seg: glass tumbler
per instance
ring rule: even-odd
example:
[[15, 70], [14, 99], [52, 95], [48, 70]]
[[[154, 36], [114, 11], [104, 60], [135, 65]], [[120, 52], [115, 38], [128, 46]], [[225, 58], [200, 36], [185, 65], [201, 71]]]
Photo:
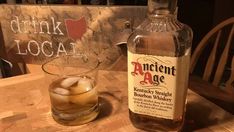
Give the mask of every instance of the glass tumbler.
[[98, 94], [96, 89], [98, 69], [99, 63], [98, 59], [94, 57], [90, 57], [83, 55], [69, 55], [65, 56], [61, 56], [53, 59], [49, 61], [42, 65], [42, 69], [46, 75], [46, 82], [49, 83], [49, 92], [51, 104], [52, 117], [59, 123], [65, 125], [78, 125], [87, 123], [95, 119], [98, 115], [99, 111], [99, 107]]

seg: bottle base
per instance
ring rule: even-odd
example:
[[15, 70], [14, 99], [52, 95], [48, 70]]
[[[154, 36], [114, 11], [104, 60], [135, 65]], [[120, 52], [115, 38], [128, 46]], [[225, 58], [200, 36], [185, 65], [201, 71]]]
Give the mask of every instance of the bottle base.
[[135, 127], [144, 130], [152, 132], [172, 131], [180, 131], [182, 128], [184, 120], [183, 118], [179, 119], [175, 119], [173, 120], [160, 118], [144, 115], [133, 113], [130, 109], [129, 112], [129, 116], [131, 121], [134, 126]]

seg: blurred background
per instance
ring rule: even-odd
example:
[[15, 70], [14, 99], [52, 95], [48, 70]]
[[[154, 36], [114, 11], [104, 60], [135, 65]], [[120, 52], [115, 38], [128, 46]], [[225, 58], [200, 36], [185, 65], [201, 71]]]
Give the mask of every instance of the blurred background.
[[[193, 50], [196, 46], [205, 35], [216, 25], [228, 18], [234, 16], [234, 11], [233, 7], [234, 3], [234, 0], [178, 0], [178, 19], [182, 22], [187, 24], [193, 29], [194, 33], [193, 46]], [[0, 0], [0, 3], [15, 4], [65, 4], [86, 5], [129, 5], [146, 6], [147, 4], [147, 0]]]
[[[194, 51], [198, 44], [205, 35], [214, 27], [221, 22], [229, 18], [234, 16], [234, 11], [233, 7], [234, 3], [234, 0], [178, 0], [178, 20], [188, 25], [193, 29], [194, 35], [193, 41], [192, 52]], [[122, 6], [127, 5], [146, 6], [147, 4], [147, 0], [0, 0], [1, 5], [2, 4], [54, 4], [65, 5], [69, 4], [78, 5], [103, 5], [107, 6], [118, 5]], [[196, 68], [195, 69], [195, 73], [199, 75], [203, 73], [204, 72], [200, 70], [202, 69], [198, 67]], [[234, 54], [234, 47], [232, 43], [230, 54], [232, 57]], [[200, 59], [200, 64], [205, 64], [206, 60], [205, 59], [201, 60]], [[203, 56], [208, 56], [205, 51]], [[209, 47], [205, 50], [210, 50]]]

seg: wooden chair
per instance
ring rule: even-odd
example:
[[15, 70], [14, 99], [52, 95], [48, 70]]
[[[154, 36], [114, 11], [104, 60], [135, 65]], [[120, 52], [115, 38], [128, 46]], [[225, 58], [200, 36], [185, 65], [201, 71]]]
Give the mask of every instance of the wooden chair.
[[[196, 84], [192, 82], [193, 84], [194, 85], [192, 87], [190, 83], [190, 87], [193, 91], [194, 90], [200, 94], [207, 96], [217, 96], [216, 98], [223, 100], [227, 102], [234, 102], [234, 56], [230, 53], [232, 47], [233, 49], [234, 23], [234, 17], [232, 17], [222, 22], [216, 26], [209, 32], [205, 36], [198, 45], [192, 55], [191, 59], [190, 74], [193, 76], [189, 79], [198, 83], [197, 79], [195, 79], [193, 75], [195, 67], [195, 66], [199, 65], [197, 63], [200, 57], [201, 58], [205, 58], [205, 56], [201, 56], [203, 52], [208, 53], [204, 50], [208, 47], [206, 46], [211, 46], [209, 55], [205, 65], [203, 74], [201, 78], [202, 80], [207, 82], [211, 84], [212, 89], [207, 88], [206, 89], [207, 85], [203, 89], [200, 84]], [[225, 79], [228, 81], [224, 81], [223, 77], [227, 64], [230, 64], [230, 60], [231, 61], [231, 65], [230, 74], [229, 78]], [[221, 83], [225, 83], [221, 89]], [[226, 32], [227, 30], [226, 34], [223, 34], [225, 30]], [[222, 45], [225, 47], [221, 49]], [[198, 86], [194, 86], [195, 85], [199, 85], [199, 88]], [[201, 65], [198, 66], [202, 67]], [[219, 51], [222, 50], [223, 49], [223, 51]], [[225, 35], [228, 34], [227, 36]], [[213, 40], [214, 42], [211, 41]]]

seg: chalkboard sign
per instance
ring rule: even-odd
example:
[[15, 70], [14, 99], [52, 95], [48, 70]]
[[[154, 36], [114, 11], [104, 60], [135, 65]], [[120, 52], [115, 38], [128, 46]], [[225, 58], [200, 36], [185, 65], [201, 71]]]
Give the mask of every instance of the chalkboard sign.
[[119, 47], [115, 46], [116, 40], [115, 36], [123, 31], [125, 27], [125, 24], [128, 20], [135, 27], [140, 24], [146, 15], [146, 7], [138, 7], [124, 6], [120, 7], [110, 6], [61, 6], [20, 5], [0, 5], [0, 15], [1, 27], [4, 43], [4, 48], [7, 55], [2, 57], [11, 62], [21, 62], [37, 64], [41, 64], [50, 58], [66, 54], [80, 54], [87, 51], [96, 55], [97, 57], [102, 58], [104, 64], [109, 65], [113, 63], [121, 54]]

